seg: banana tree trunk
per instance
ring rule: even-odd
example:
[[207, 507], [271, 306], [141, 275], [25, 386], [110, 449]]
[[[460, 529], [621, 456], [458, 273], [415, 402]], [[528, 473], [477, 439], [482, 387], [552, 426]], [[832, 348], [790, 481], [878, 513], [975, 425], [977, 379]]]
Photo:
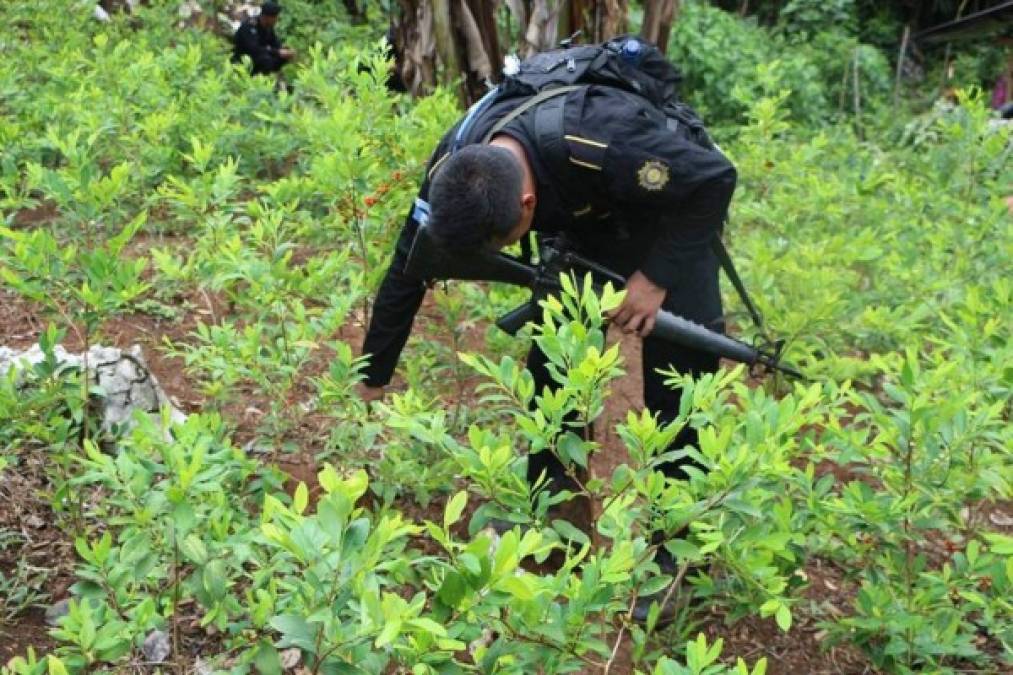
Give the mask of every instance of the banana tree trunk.
[[567, 37], [580, 31], [580, 42], [588, 43], [604, 41], [627, 30], [628, 8], [628, 0], [568, 0], [565, 15], [563, 37]]
[[432, 91], [438, 82], [450, 87], [460, 80], [459, 95], [463, 104], [474, 100], [485, 92], [487, 82], [495, 80], [500, 72], [502, 59], [495, 17], [497, 3], [480, 0], [399, 0], [400, 14], [394, 20], [395, 47], [401, 57], [401, 76], [412, 95], [424, 95]]
[[662, 52], [666, 53], [670, 31], [673, 23], [677, 16], [680, 6], [679, 0], [648, 0], [645, 4], [644, 18], [641, 33], [642, 37], [656, 45]]
[[556, 45], [560, 31], [561, 12], [566, 9], [564, 0], [504, 0], [519, 28], [518, 32], [519, 54], [521, 58], [526, 58], [538, 52], [552, 49]]

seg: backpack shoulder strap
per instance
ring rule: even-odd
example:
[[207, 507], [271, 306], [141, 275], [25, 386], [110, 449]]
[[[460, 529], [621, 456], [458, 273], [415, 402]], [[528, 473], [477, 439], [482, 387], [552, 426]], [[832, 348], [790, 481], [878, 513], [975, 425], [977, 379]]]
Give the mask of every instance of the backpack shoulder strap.
[[494, 135], [498, 133], [525, 112], [545, 101], [581, 88], [586, 85], [567, 85], [547, 89], [535, 94], [505, 115], [492, 127], [482, 140], [483, 143], [488, 143]]

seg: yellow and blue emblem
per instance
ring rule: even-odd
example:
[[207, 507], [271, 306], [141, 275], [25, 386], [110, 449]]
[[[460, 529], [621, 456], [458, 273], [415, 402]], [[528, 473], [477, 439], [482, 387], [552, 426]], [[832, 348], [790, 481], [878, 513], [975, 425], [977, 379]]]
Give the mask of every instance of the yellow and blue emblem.
[[658, 191], [664, 188], [667, 184], [669, 180], [669, 171], [668, 166], [659, 160], [651, 159], [646, 161], [638, 171], [638, 181], [640, 186], [646, 190], [651, 191]]

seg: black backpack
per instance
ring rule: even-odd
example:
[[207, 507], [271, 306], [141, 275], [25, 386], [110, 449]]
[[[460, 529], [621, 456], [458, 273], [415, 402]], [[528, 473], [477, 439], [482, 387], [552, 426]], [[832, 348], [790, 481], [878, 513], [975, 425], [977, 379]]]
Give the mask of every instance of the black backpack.
[[[597, 85], [613, 87], [644, 98], [668, 120], [669, 127], [674, 130], [679, 126], [701, 144], [710, 145], [703, 123], [693, 110], [678, 100], [678, 88], [682, 78], [676, 67], [652, 44], [634, 35], [621, 35], [602, 44], [570, 47], [539, 53], [521, 62], [517, 72], [507, 75], [502, 82], [471, 107], [458, 129], [452, 148], [456, 151], [467, 142], [479, 140], [469, 138], [473, 121], [494, 102], [516, 97], [524, 97], [528, 99], [501, 119], [486, 136], [485, 141], [527, 110], [582, 86]], [[559, 98], [552, 107], [561, 107]]]
[[522, 62], [517, 73], [507, 76], [500, 87], [504, 95], [535, 94], [547, 89], [578, 84], [595, 84], [616, 87], [643, 96], [660, 108], [677, 101], [678, 86], [682, 78], [675, 66], [669, 62], [657, 47], [633, 35], [622, 35], [600, 45], [587, 45], [549, 51], [537, 54]]

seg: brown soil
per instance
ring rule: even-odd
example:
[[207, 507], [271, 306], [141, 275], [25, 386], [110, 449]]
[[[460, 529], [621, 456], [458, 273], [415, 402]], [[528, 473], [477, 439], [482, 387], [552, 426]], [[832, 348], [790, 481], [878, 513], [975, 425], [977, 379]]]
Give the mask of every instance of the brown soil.
[[844, 570], [817, 558], [804, 566], [803, 575], [808, 585], [803, 594], [804, 601], [793, 607], [793, 624], [788, 632], [781, 631], [772, 618], [764, 619], [754, 616], [748, 617], [731, 626], [725, 625], [725, 619], [721, 611], [712, 611], [706, 616], [704, 630], [710, 641], [723, 638], [725, 654], [742, 658], [751, 664], [763, 656], [768, 659], [768, 673], [855, 674], [876, 672], [859, 649], [849, 646], [824, 648], [826, 632], [817, 624], [849, 613], [854, 587], [845, 579]]
[[[6, 624], [0, 615], [0, 665], [32, 646], [40, 653], [53, 646], [44, 619], [44, 608], [55, 601], [67, 597], [68, 589], [73, 582], [73, 562], [75, 558], [71, 541], [59, 527], [46, 494], [50, 487], [46, 474], [46, 457], [44, 449], [30, 448], [19, 454], [19, 464], [8, 468], [0, 477], [0, 534], [12, 542], [0, 548], [0, 576], [13, 576], [21, 563], [28, 565], [31, 575], [26, 581], [38, 595], [33, 605]], [[0, 610], [6, 604], [0, 601]]]
[[0, 340], [0, 344], [13, 348], [20, 348], [28, 346], [37, 342], [38, 336], [45, 328], [46, 322], [39, 317], [38, 309], [8, 288], [0, 288]]
[[42, 201], [33, 207], [20, 210], [14, 216], [12, 225], [14, 229], [29, 229], [50, 223], [57, 219], [59, 215], [59, 210], [55, 203], [48, 201]]
[[40, 608], [34, 608], [18, 618], [14, 625], [0, 625], [0, 664], [5, 664], [15, 656], [26, 656], [28, 648], [33, 648], [37, 656], [42, 656], [57, 645], [48, 635], [49, 627], [45, 624], [44, 609]]

